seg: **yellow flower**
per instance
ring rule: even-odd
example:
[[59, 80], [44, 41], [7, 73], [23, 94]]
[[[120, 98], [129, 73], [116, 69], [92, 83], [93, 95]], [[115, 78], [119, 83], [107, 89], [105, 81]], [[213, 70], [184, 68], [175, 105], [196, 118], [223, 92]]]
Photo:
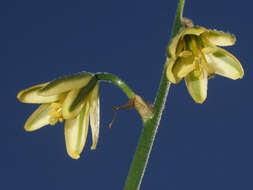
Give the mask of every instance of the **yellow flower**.
[[24, 103], [31, 103], [42, 104], [27, 120], [25, 124], [25, 131], [33, 131], [49, 124], [54, 125], [58, 122], [62, 122], [66, 119], [65, 126], [65, 138], [67, 151], [70, 156], [75, 159], [79, 158], [85, 144], [87, 136], [89, 121], [90, 121], [93, 143], [90, 149], [95, 149], [97, 144], [99, 132], [99, 82], [93, 74], [86, 72], [82, 72], [70, 76], [66, 76], [47, 83], [37, 85], [24, 90], [18, 93], [17, 98]]
[[216, 74], [235, 80], [243, 77], [244, 73], [243, 69], [239, 61], [231, 54], [225, 50], [216, 46], [230, 46], [234, 44], [236, 40], [235, 36], [231, 34], [222, 32], [221, 31], [211, 30], [201, 27], [190, 27], [183, 30], [176, 36], [172, 40], [168, 48], [168, 56], [167, 63], [168, 65], [166, 73], [168, 80], [173, 83], [178, 83], [183, 78], [185, 79], [186, 85], [190, 94], [194, 100], [198, 103], [203, 103], [207, 96], [207, 87], [208, 79]]

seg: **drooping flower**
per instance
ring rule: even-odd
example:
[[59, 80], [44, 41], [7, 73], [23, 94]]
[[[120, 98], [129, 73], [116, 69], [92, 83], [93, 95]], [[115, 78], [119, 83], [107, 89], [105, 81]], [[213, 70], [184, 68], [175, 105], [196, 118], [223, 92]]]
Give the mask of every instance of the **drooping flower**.
[[235, 36], [231, 34], [219, 31], [213, 30], [209, 30], [203, 27], [197, 27], [192, 26], [187, 28], [183, 30], [177, 35], [173, 38], [168, 48], [168, 54], [167, 63], [168, 65], [166, 73], [168, 80], [173, 83], [177, 83], [181, 81], [182, 78], [184, 78], [188, 90], [193, 99], [198, 103], [203, 103], [207, 96], [207, 90], [208, 78], [210, 78], [216, 74], [235, 80], [243, 77], [244, 73], [243, 69], [239, 61], [231, 54], [218, 46], [230, 46], [234, 44], [236, 40]]
[[63, 122], [65, 119], [65, 138], [67, 151], [70, 156], [75, 159], [78, 159], [84, 147], [86, 141], [89, 123], [90, 122], [93, 142], [91, 148], [91, 149], [95, 149], [97, 144], [99, 132], [99, 82], [93, 74], [86, 72], [82, 72], [73, 75], [60, 78], [50, 82], [33, 86], [18, 93], [17, 98], [24, 103], [30, 103], [41, 104], [27, 120], [25, 124], [25, 131], [33, 131], [50, 124], [50, 125], [54, 125], [58, 122]]

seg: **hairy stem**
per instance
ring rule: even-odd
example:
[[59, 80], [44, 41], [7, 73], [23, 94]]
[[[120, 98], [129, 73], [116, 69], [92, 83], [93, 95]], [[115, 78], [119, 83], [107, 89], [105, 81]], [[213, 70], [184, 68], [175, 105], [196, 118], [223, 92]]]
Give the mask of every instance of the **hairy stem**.
[[152, 147], [159, 124], [159, 123], [165, 103], [168, 92], [170, 85], [170, 84], [167, 80], [165, 75], [165, 71], [164, 71], [159, 90], [155, 103], [155, 113], [153, 118], [149, 120], [144, 123], [144, 127], [135, 153], [129, 173], [125, 186], [125, 190], [138, 190], [140, 186], [146, 167], [148, 160]]
[[[166, 77], [166, 72], [167, 64], [165, 64], [161, 79], [160, 85], [158, 91], [155, 101], [154, 106], [154, 116], [150, 119], [145, 121], [141, 136], [131, 166], [125, 185], [124, 190], [139, 190], [142, 180], [148, 161], [149, 156], [152, 148], [156, 133], [159, 126], [160, 121], [165, 104], [168, 92], [170, 85]], [[172, 37], [174, 37], [179, 31], [182, 26], [182, 14], [185, 0], [180, 0], [179, 2], [175, 20], [172, 32]]]

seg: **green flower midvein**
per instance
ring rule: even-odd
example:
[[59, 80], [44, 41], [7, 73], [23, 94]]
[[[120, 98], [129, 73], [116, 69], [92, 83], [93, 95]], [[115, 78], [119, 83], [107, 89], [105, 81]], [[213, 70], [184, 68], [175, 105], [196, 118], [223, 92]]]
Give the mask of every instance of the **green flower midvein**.
[[27, 120], [25, 124], [25, 130], [32, 131], [39, 129], [49, 124], [54, 125], [58, 122], [62, 122], [66, 119], [65, 126], [65, 138], [67, 151], [70, 156], [75, 159], [79, 158], [85, 144], [87, 136], [89, 121], [91, 126], [93, 142], [91, 148], [95, 149], [98, 141], [99, 129], [99, 116], [100, 112], [99, 97], [99, 82], [93, 74], [86, 72], [82, 72], [70, 76], [66, 76], [47, 83], [40, 84], [21, 91], [18, 93], [17, 97], [21, 102], [41, 104]]
[[216, 74], [235, 80], [243, 77], [244, 73], [243, 69], [239, 61], [231, 54], [225, 50], [216, 46], [229, 46], [234, 44], [236, 40], [234, 35], [214, 30], [209, 30], [203, 27], [196, 27], [192, 26], [182, 29], [171, 41], [168, 47], [168, 54], [167, 63], [168, 65], [166, 73], [168, 80], [174, 84], [180, 82], [182, 78], [184, 78], [188, 90], [195, 102], [199, 103], [203, 103], [207, 96], [207, 91], [208, 79], [212, 77]]

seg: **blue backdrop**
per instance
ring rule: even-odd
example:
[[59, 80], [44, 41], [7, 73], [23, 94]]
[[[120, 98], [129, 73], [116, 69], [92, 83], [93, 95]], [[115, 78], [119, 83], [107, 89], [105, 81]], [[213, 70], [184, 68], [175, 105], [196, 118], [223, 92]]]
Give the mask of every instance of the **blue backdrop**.
[[[178, 0], [98, 0], [94, 1], [82, 0], [46, 0], [42, 1], [26, 0], [1, 0], [0, 5], [0, 39], [1, 87], [0, 180], [0, 188], [6, 190], [24, 189], [29, 190], [52, 189], [56, 190], [79, 189], [93, 190], [106, 189], [118, 190], [123, 188], [128, 171], [142, 128], [141, 121], [135, 110], [120, 110], [116, 121], [111, 129], [106, 128], [113, 116], [112, 106], [126, 104], [127, 98], [117, 87], [103, 83], [100, 90], [101, 102], [101, 129], [99, 142], [96, 150], [91, 152], [91, 134], [89, 134], [85, 149], [79, 160], [72, 160], [66, 153], [65, 146], [63, 124], [46, 127], [31, 133], [24, 132], [23, 126], [26, 120], [36, 107], [35, 105], [21, 104], [16, 98], [17, 92], [32, 85], [84, 70], [92, 72], [106, 71], [116, 74], [124, 80], [139, 94], [152, 103], [157, 90], [165, 58], [165, 50], [168, 43]], [[245, 77], [241, 80], [234, 81], [218, 76], [209, 81], [208, 98], [203, 105], [195, 104], [187, 92], [184, 82], [171, 87], [166, 106], [141, 189], [146, 190], [196, 190], [253, 189], [252, 179], [253, 173], [252, 102], [252, 86], [253, 76], [250, 74], [253, 68], [251, 61], [253, 57], [252, 51], [252, 1], [187, 0], [184, 15], [192, 19], [198, 25], [231, 32], [237, 36], [236, 46], [226, 48], [240, 60], [245, 70]]]

